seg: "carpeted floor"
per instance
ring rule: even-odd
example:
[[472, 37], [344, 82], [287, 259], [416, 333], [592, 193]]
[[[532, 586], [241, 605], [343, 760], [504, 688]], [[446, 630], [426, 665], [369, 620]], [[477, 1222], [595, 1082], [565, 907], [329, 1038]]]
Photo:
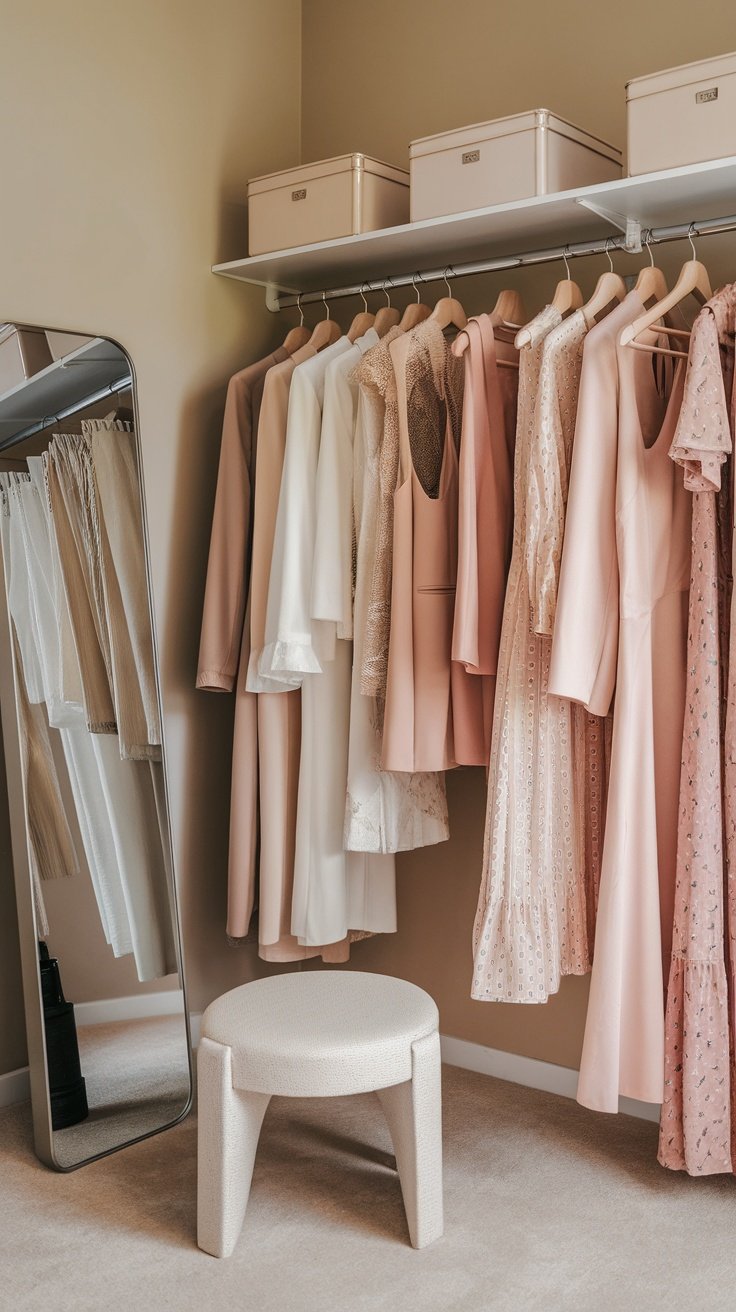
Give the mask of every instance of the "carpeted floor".
[[24, 1106], [0, 1112], [0, 1308], [15, 1312], [191, 1312], [374, 1312], [652, 1312], [715, 1311], [736, 1308], [736, 1182], [728, 1177], [695, 1181], [663, 1171], [656, 1163], [656, 1125], [630, 1118], [596, 1116], [563, 1099], [448, 1067], [444, 1068], [446, 1229], [444, 1239], [420, 1253], [409, 1248], [397, 1178], [390, 1165], [388, 1135], [375, 1097], [292, 1102], [274, 1099], [266, 1117], [244, 1231], [234, 1256], [221, 1262], [198, 1252], [195, 1239], [196, 1127], [192, 1118], [174, 1129], [69, 1175], [53, 1174], [37, 1163], [31, 1150], [30, 1111]]
[[54, 1133], [54, 1151], [60, 1167], [73, 1166], [124, 1141], [139, 1137], [177, 1119], [187, 1104], [190, 1086], [187, 1039], [183, 1016], [162, 1016], [77, 1027], [82, 1072], [85, 1077], [89, 1114], [84, 1121]]

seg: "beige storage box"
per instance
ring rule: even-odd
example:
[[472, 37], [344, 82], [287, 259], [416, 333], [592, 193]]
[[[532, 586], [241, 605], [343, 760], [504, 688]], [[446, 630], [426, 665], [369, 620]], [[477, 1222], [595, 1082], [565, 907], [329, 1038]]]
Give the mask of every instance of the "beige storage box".
[[405, 223], [409, 220], [409, 173], [360, 154], [350, 154], [253, 179], [248, 184], [249, 219], [249, 252], [251, 256], [348, 236]]
[[51, 330], [46, 330], [46, 336], [53, 360], [61, 359], [84, 346], [94, 339], [88, 336]]
[[8, 324], [0, 326], [0, 395], [4, 394], [34, 375], [52, 363], [51, 354], [45, 332], [40, 329], [20, 327]]
[[411, 190], [411, 221], [458, 213], [609, 181], [621, 177], [622, 167], [621, 151], [570, 124], [544, 108], [412, 141], [410, 148]]
[[630, 175], [639, 175], [736, 155], [736, 53], [692, 63], [631, 80], [626, 87], [627, 105], [628, 169]]

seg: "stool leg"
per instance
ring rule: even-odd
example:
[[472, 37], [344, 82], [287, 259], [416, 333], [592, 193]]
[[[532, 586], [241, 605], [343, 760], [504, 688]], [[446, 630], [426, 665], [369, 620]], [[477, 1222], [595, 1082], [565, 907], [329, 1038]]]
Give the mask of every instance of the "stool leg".
[[197, 1235], [199, 1247], [214, 1256], [227, 1257], [232, 1253], [241, 1231], [251, 1186], [253, 1167], [263, 1118], [270, 1099], [268, 1095], [235, 1089], [232, 1084], [231, 1049], [203, 1037], [199, 1044], [197, 1062], [198, 1092], [198, 1178]]
[[424, 1248], [443, 1234], [441, 1087], [440, 1035], [436, 1032], [412, 1043], [412, 1080], [377, 1091], [390, 1131], [397, 1163], [411, 1242], [415, 1248]]

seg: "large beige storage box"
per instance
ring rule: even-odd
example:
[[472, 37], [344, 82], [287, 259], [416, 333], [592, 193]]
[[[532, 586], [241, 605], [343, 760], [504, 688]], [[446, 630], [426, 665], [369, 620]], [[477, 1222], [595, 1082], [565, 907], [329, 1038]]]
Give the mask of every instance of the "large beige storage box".
[[628, 167], [630, 175], [638, 175], [736, 155], [736, 53], [692, 63], [631, 80], [626, 87], [627, 105]]
[[44, 330], [32, 328], [20, 328], [10, 324], [0, 325], [0, 395], [22, 383], [52, 363], [51, 354]]
[[348, 236], [405, 223], [409, 220], [409, 173], [360, 154], [350, 154], [253, 179], [248, 184], [249, 218], [249, 252], [251, 256]]
[[540, 109], [415, 140], [410, 144], [411, 195], [411, 221], [472, 210], [618, 179], [622, 172], [621, 151], [560, 118], [545, 109]]

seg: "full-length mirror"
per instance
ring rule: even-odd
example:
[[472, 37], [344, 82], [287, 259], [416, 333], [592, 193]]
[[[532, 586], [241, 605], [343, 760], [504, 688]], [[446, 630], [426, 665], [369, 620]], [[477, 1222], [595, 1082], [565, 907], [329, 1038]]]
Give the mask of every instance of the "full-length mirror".
[[3, 606], [1, 702], [19, 915], [36, 1146], [42, 1159], [64, 1171], [173, 1123], [188, 1111], [191, 1094], [191, 1063], [170, 836], [159, 687], [151, 609], [143, 495], [132, 367], [127, 355], [111, 340], [3, 324], [0, 328], [0, 541], [7, 606]]

